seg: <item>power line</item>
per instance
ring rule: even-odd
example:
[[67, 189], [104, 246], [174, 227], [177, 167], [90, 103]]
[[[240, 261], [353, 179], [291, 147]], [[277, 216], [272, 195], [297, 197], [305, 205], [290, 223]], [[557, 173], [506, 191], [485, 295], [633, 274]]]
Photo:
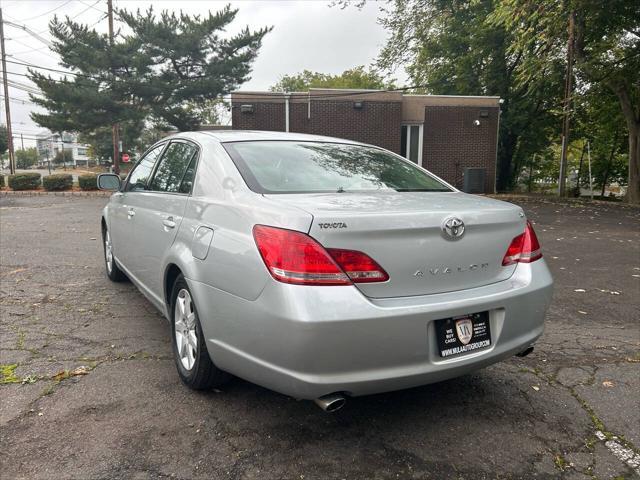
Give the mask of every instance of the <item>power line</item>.
[[10, 79], [7, 79], [7, 81], [8, 85], [16, 89], [35, 95], [40, 95], [42, 94], [39, 89], [23, 84], [19, 82], [16, 82]]
[[48, 46], [52, 46], [51, 42], [43, 37], [38, 33], [32, 30], [25, 25], [24, 24], [20, 25], [20, 24], [5, 20], [3, 23], [9, 26], [23, 30], [31, 36], [35, 38], [43, 43]]
[[61, 5], [41, 14], [31, 17], [24, 19], [17, 20], [17, 21], [22, 22], [30, 21], [47, 15], [65, 6], [73, 1], [74, 0], [65, 0]]
[[34, 51], [41, 51], [45, 49], [50, 49], [50, 47], [48, 46], [33, 47], [32, 45], [24, 42], [16, 38], [8, 38], [7, 41], [14, 41], [25, 47], [29, 48], [20, 52], [15, 52], [12, 54], [7, 54], [7, 56], [11, 56], [24, 53], [28, 53]]
[[[25, 99], [21, 99], [13, 97], [9, 98], [9, 101], [16, 104], [27, 105], [25, 104], [35, 105], [34, 103], [30, 101]], [[4, 95], [0, 95], [0, 98], [5, 98]]]
[[[20, 35], [22, 36], [8, 38], [5, 40], [11, 40], [11, 41], [15, 40], [19, 40], [29, 38], [32, 36], [30, 35]], [[44, 30], [35, 32], [36, 34], [41, 35], [49, 32], [48, 28]]]
[[86, 5], [88, 8], [84, 10], [80, 13], [75, 16], [78, 16], [85, 12], [85, 11], [89, 9], [93, 9], [104, 14], [105, 14], [109, 13], [95, 6], [103, 0], [97, 0], [94, 4], [90, 5], [82, 0], [78, 0], [80, 4]]
[[101, 22], [105, 19], [107, 18], [108, 14], [103, 15], [105, 16], [101, 16], [101, 18], [96, 21], [96, 22], [86, 28], [90, 29], [92, 28]]
[[47, 47], [41, 47], [39, 48], [33, 48], [26, 50], [24, 50], [10, 54], [6, 54], [7, 57], [15, 58], [16, 55], [31, 54], [29, 53], [37, 52], [41, 52], [49, 48]]
[[[72, 83], [72, 80], [62, 79], [47, 78], [47, 81], [51, 81], [57, 83]], [[20, 76], [23, 77], [30, 78], [28, 74], [9, 71], [5, 73], [12, 75]], [[90, 77], [86, 77], [89, 79], [96, 80], [96, 79]]]
[[[72, 15], [74, 19], [78, 17], [83, 14], [90, 9], [93, 9], [104, 14], [95, 23], [91, 24], [88, 28], [92, 28], [106, 18], [107, 13], [100, 9], [95, 7], [102, 0], [98, 0], [94, 3], [90, 5], [80, 0], [77, 1], [88, 7], [83, 10], [77, 14]], [[25, 35], [17, 37], [8, 38], [7, 40], [13, 40], [17, 41], [23, 39], [31, 37], [35, 34], [39, 36], [49, 32], [48, 28], [41, 31], [36, 32], [32, 31], [29, 35]], [[24, 26], [16, 25], [11, 25], [24, 30]], [[22, 20], [11, 19], [16, 22], [21, 22]], [[40, 42], [44, 40], [43, 38], [39, 38]], [[65, 5], [61, 5], [59, 8]]]
[[18, 65], [25, 66], [36, 69], [44, 70], [49, 71], [56, 73], [60, 73], [64, 74], [71, 75], [98, 80], [98, 78], [89, 75], [68, 71], [46, 67], [39, 66], [31, 63], [25, 62], [14, 57], [15, 60], [7, 60], [7, 63], [10, 63]]
[[[12, 96], [11, 99], [15, 99], [20, 100], [29, 101], [29, 99], [21, 97], [18, 97]], [[4, 95], [0, 94], [0, 98], [4, 98]]]
[[11, 83], [13, 83], [21, 87], [30, 89], [35, 90], [38, 88], [31, 85], [30, 85], [17, 81], [9, 79], [7, 80]]

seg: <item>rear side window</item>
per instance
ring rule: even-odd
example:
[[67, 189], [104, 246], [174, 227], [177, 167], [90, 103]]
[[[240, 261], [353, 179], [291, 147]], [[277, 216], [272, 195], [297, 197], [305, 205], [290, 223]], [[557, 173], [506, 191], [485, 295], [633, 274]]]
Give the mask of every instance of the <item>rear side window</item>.
[[[178, 193], [189, 193], [191, 187], [186, 185], [192, 183], [195, 167], [190, 171], [189, 167], [194, 159], [198, 148], [191, 143], [181, 142], [171, 142], [163, 155], [150, 186], [150, 190], [156, 191]], [[192, 177], [187, 179], [183, 187], [183, 182], [186, 176]]]
[[182, 182], [180, 186], [179, 193], [183, 193], [188, 194], [191, 192], [195, 175], [197, 165], [197, 161], [198, 155], [194, 155], [184, 176]]
[[321, 142], [281, 141], [249, 141], [245, 142], [231, 142], [223, 144], [250, 188], [258, 193], [316, 193], [339, 192], [408, 191], [450, 191], [452, 190], [436, 178], [404, 159], [378, 148], [359, 145]]
[[134, 168], [129, 177], [124, 191], [137, 191], [146, 190], [147, 182], [160, 155], [166, 144], [161, 144], [149, 150], [146, 154]]

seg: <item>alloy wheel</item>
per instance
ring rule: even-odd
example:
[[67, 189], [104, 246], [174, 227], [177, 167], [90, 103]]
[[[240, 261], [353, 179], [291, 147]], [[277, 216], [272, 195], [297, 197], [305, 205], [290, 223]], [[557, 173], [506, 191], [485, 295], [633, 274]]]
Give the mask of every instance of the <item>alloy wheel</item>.
[[197, 353], [198, 343], [196, 329], [196, 317], [191, 296], [187, 289], [181, 289], [178, 293], [175, 304], [174, 313], [174, 324], [175, 338], [178, 355], [183, 367], [187, 370], [191, 370], [194, 365]]
[[112, 244], [109, 231], [106, 229], [104, 238], [105, 250], [105, 260], [107, 269], [110, 274], [113, 268], [113, 261]]

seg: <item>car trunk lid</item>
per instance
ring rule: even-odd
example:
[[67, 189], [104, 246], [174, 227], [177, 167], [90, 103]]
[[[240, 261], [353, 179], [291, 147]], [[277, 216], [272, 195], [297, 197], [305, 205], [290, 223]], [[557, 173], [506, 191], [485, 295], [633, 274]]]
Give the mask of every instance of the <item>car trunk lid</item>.
[[[521, 209], [515, 205], [483, 197], [453, 192], [381, 192], [377, 193], [295, 194], [267, 195], [271, 199], [304, 209], [314, 217], [308, 233], [326, 248], [336, 248], [362, 251], [379, 263], [390, 276], [387, 282], [355, 284], [365, 296], [378, 298], [423, 295], [469, 289], [505, 280], [513, 274], [516, 265], [502, 266], [502, 259], [512, 239], [524, 231], [525, 219]], [[442, 230], [445, 220], [454, 218], [464, 222], [464, 233], [460, 238], [452, 237]]]

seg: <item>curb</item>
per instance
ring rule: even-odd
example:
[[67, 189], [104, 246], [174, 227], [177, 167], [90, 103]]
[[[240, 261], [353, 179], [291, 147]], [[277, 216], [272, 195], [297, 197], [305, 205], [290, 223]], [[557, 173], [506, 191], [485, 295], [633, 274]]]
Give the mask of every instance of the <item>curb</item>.
[[2, 190], [0, 193], [0, 197], [11, 196], [52, 196], [75, 197], [109, 197], [113, 192], [99, 191], [64, 191], [58, 192], [36, 191], [29, 190], [23, 191]]

